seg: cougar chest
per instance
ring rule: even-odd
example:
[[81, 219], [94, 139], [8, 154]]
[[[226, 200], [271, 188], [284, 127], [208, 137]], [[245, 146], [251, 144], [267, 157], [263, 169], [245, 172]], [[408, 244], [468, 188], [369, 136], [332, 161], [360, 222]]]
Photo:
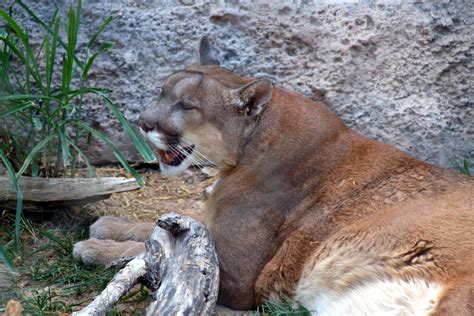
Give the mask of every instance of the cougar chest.
[[212, 235], [218, 256], [221, 275], [220, 282], [219, 303], [238, 309], [248, 309], [254, 306], [255, 283], [263, 267], [272, 255], [275, 247], [277, 231], [282, 221], [278, 216], [269, 212], [271, 208], [265, 199], [257, 198], [258, 190], [246, 190], [239, 193], [234, 190], [222, 190], [214, 195], [207, 207], [210, 216], [207, 225]]

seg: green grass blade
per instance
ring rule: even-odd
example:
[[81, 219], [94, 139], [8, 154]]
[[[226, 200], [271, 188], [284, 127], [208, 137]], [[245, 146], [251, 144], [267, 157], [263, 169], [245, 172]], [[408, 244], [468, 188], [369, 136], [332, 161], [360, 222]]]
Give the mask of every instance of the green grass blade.
[[82, 74], [83, 79], [84, 78], [87, 78], [88, 73], [94, 62], [96, 58], [100, 53], [98, 52], [96, 52], [89, 58], [85, 64]]
[[470, 164], [469, 160], [464, 159], [460, 164], [458, 161], [458, 160], [452, 157], [449, 157], [449, 159], [453, 168], [458, 172], [464, 174], [471, 176], [470, 175], [470, 168], [469, 166], [472, 162], [474, 165], [474, 158]]
[[54, 12], [48, 25], [48, 27], [50, 27], [51, 29], [52, 24], [53, 26], [57, 18], [59, 12], [59, 8], [58, 10], [57, 6]]
[[469, 160], [464, 159], [461, 165], [460, 164], [456, 164], [459, 166], [457, 168], [460, 173], [470, 176], [471, 175], [470, 170], [470, 164]]
[[59, 137], [61, 145], [61, 149], [64, 167], [66, 168], [69, 164], [69, 160], [70, 154], [68, 144], [66, 140], [66, 131], [65, 127], [61, 127], [59, 131]]
[[0, 156], [5, 166], [12, 181], [15, 190], [17, 194], [17, 203], [15, 217], [15, 248], [19, 250], [20, 242], [20, 229], [22, 212], [22, 208], [23, 198], [17, 178], [13, 167], [4, 152], [0, 148]]
[[51, 52], [49, 36], [47, 34], [44, 39], [45, 41], [44, 49], [45, 65], [45, 70], [46, 84], [48, 95], [50, 90], [49, 72], [50, 66], [51, 68], [50, 62]]
[[[27, 34], [23, 30], [16, 22], [15, 20], [10, 17], [8, 13], [3, 10], [0, 10], [0, 16], [3, 17], [8, 24], [13, 30], [16, 34], [20, 40], [22, 42], [27, 54], [25, 66], [29, 67], [29, 70], [33, 70], [32, 75], [38, 85], [38, 88], [43, 92], [43, 84], [39, 75], [39, 66], [36, 59], [35, 60], [35, 55], [29, 44], [29, 38]], [[31, 60], [33, 67], [30, 66], [29, 61]], [[5, 37], [1, 39], [6, 40]]]
[[70, 255], [72, 253], [72, 249], [73, 245], [68, 238], [62, 239], [58, 237], [53, 233], [48, 231], [41, 231], [40, 234], [41, 235], [46, 238], [50, 241], [56, 246], [55, 248], [66, 255]]
[[10, 57], [8, 53], [8, 49], [6, 45], [3, 45], [3, 51], [0, 51], [0, 64], [1, 62], [0, 69], [0, 94], [10, 94], [15, 93], [15, 89], [12, 83], [11, 82], [9, 75], [9, 69], [11, 68], [10, 61]]
[[1, 35], [0, 36], [0, 40], [2, 40], [15, 55], [19, 58], [22, 63], [23, 64], [29, 66], [29, 64], [26, 58], [26, 57], [10, 39]]
[[26, 109], [30, 108], [33, 106], [33, 102], [29, 101], [25, 102], [27, 103], [23, 103], [15, 105], [11, 107], [5, 111], [4, 112], [0, 112], [0, 118], [7, 117], [5, 116], [11, 115], [17, 112], [22, 111]]
[[470, 175], [469, 163], [468, 160], [464, 160], [463, 165], [463, 173], [467, 175]]
[[105, 43], [100, 46], [99, 50], [90, 57], [85, 64], [82, 75], [83, 78], [87, 78], [88, 73], [98, 55], [99, 55], [104, 52], [113, 47], [113, 44], [111, 43]]
[[43, 100], [49, 100], [59, 102], [61, 102], [61, 100], [55, 97], [53, 97], [42, 95], [24, 94], [20, 94], [22, 95], [14, 95], [0, 96], [0, 102], [8, 101], [25, 100], [30, 100], [34, 99]]
[[61, 62], [62, 67], [61, 86], [61, 93], [65, 93], [67, 90], [67, 85], [68, 79], [67, 81], [68, 71], [68, 67], [67, 58], [64, 54], [62, 57], [62, 64]]
[[23, 174], [31, 163], [36, 154], [50, 141], [57, 135], [55, 133], [47, 136], [40, 141], [39, 141], [37, 145], [33, 148], [25, 159], [22, 165], [17, 174], [17, 179]]
[[139, 174], [130, 166], [125, 158], [120, 151], [118, 151], [114, 144], [103, 134], [89, 126], [81, 122], [76, 122], [79, 126], [86, 130], [109, 146], [118, 160], [124, 168], [125, 169], [135, 178], [138, 184], [143, 188], [144, 184], [143, 180]]
[[0, 16], [3, 17], [8, 24], [15, 32], [19, 38], [24, 44], [27, 43], [28, 43], [28, 37], [26, 33], [23, 30], [9, 14], [3, 10], [0, 10]]
[[76, 151], [83, 160], [86, 165], [87, 169], [88, 169], [89, 177], [94, 177], [94, 170], [91, 165], [88, 158], [87, 157], [79, 147], [75, 145], [73, 141], [68, 137], [67, 141], [70, 146]]
[[48, 63], [48, 65], [46, 69], [48, 94], [50, 94], [50, 90], [54, 71], [55, 62], [57, 45], [58, 41], [58, 37], [60, 21], [60, 17], [59, 16], [56, 20], [53, 31], [51, 45], [51, 50], [49, 56], [46, 56]]
[[47, 41], [48, 41], [48, 37], [46, 36], [45, 36], [42, 41], [41, 44], [37, 50], [36, 54], [33, 56], [35, 61], [37, 62], [45, 46]]
[[40, 172], [40, 168], [38, 163], [38, 159], [34, 159], [32, 162], [32, 169], [31, 173], [32, 177], [38, 177]]
[[[44, 28], [51, 35], [55, 32], [40, 18], [25, 4], [20, 0], [16, 0], [16, 3], [22, 7], [33, 19], [34, 20]], [[83, 65], [81, 61], [74, 54], [74, 60], [78, 66], [82, 69]], [[65, 42], [60, 38], [58, 36], [58, 42], [63, 48], [67, 50], [67, 46]]]
[[[79, 30], [80, 20], [80, 16], [82, 8], [82, 0], [78, 0], [77, 2], [76, 13], [74, 23], [75, 23], [74, 26], [77, 32]], [[77, 33], [76, 34], [77, 36]]]
[[[0, 36], [0, 38], [20, 60], [21, 64], [25, 66], [25, 73], [26, 81], [25, 85], [27, 86], [27, 91], [30, 91], [29, 87], [30, 85], [30, 78], [29, 80], [30, 75], [32, 76], [35, 81], [39, 83], [40, 88], [42, 87], [41, 82], [41, 78], [40, 78], [38, 73], [34, 71], [29, 62], [28, 56], [31, 56], [32, 53], [27, 53], [26, 57], [13, 42], [8, 38]], [[13, 71], [13, 75], [17, 78], [16, 74]], [[17, 81], [18, 83], [18, 78]]]
[[281, 302], [274, 300], [269, 300], [265, 301], [263, 305], [259, 307], [254, 315], [258, 316], [269, 315], [276, 315], [280, 316], [287, 315], [298, 316], [296, 315], [303, 316], [310, 316], [311, 312], [303, 306], [297, 301], [293, 301], [286, 296], [282, 296], [283, 302]]
[[99, 28], [97, 32], [92, 35], [87, 44], [87, 47], [90, 48], [93, 44], [97, 38], [102, 32], [105, 28], [113, 19], [112, 15], [111, 17], [110, 15], [102, 24]]
[[73, 58], [75, 47], [75, 35], [74, 37], [75, 29], [75, 17], [74, 10], [70, 7], [68, 15], [67, 37], [68, 39], [66, 51], [66, 55], [63, 59], [62, 85], [61, 89], [63, 93], [69, 90], [70, 82], [72, 78], [73, 62]]
[[64, 93], [60, 93], [56, 95], [53, 97], [60, 98], [68, 97], [65, 102], [65, 103], [69, 103], [72, 99], [79, 95], [81, 95], [89, 93], [97, 93], [98, 90], [102, 93], [109, 93], [113, 91], [111, 89], [103, 88], [91, 87], [87, 87], [89, 88], [82, 88], [75, 90], [70, 90]]
[[133, 143], [141, 154], [145, 160], [145, 161], [150, 162], [156, 161], [156, 157], [154, 153], [146, 141], [138, 131], [134, 128], [131, 125], [128, 121], [113, 103], [106, 95], [98, 91], [97, 94], [101, 95], [105, 101], [107, 105], [114, 115], [118, 120], [125, 131], [131, 139]]
[[13, 273], [16, 273], [15, 267], [9, 258], [4, 246], [2, 245], [0, 245], [0, 259], [9, 271]]

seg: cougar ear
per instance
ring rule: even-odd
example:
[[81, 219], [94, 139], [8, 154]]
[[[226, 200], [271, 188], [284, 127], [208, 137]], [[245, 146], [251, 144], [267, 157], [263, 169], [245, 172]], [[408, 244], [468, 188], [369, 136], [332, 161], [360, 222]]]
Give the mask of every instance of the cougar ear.
[[255, 116], [260, 114], [264, 109], [266, 104], [271, 100], [272, 96], [272, 92], [273, 86], [271, 81], [267, 79], [260, 79], [255, 81], [233, 91], [234, 100], [237, 107], [248, 116]]
[[201, 65], [219, 65], [219, 61], [216, 57], [216, 53], [212, 47], [210, 43], [209, 39], [207, 35], [204, 35], [200, 40], [198, 45], [197, 52], [197, 56], [198, 60]]

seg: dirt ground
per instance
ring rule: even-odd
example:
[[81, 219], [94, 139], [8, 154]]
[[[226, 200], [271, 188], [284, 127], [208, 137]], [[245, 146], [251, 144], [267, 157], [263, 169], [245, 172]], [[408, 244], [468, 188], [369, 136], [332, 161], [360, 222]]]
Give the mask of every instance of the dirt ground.
[[[141, 171], [141, 175], [146, 183], [145, 187], [139, 190], [114, 194], [108, 199], [94, 203], [89, 204], [83, 207], [83, 211], [99, 216], [105, 215], [126, 217], [135, 221], [152, 221], [157, 219], [161, 214], [169, 212], [174, 212], [189, 216], [198, 220], [203, 220], [203, 207], [206, 195], [205, 190], [216, 181], [217, 170], [209, 168], [204, 169], [190, 169], [188, 173], [182, 175], [174, 178], [169, 178], [165, 177], [155, 170], [146, 169]], [[126, 172], [118, 168], [101, 168], [96, 171], [96, 176], [127, 176]]]

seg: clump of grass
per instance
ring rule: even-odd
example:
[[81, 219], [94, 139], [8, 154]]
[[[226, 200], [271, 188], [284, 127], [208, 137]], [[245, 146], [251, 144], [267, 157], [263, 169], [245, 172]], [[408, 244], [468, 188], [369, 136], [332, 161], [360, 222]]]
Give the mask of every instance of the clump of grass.
[[50, 230], [46, 230], [39, 233], [48, 241], [30, 255], [35, 258], [26, 273], [32, 280], [41, 282], [47, 284], [53, 284], [63, 286], [63, 290], [70, 292], [81, 293], [84, 289], [91, 290], [96, 290], [104, 288], [110, 281], [117, 271], [114, 269], [109, 269], [99, 266], [87, 266], [75, 260], [72, 256], [72, 252], [73, 246], [76, 241], [84, 238], [83, 234], [79, 233], [63, 232], [60, 237]]
[[[101, 100], [113, 114], [146, 161], [155, 161], [155, 155], [146, 142], [115, 105], [109, 96], [111, 90], [101, 87], [88, 86], [88, 75], [98, 57], [113, 47], [112, 43], [99, 41], [100, 35], [113, 18], [108, 17], [82, 48], [78, 48], [78, 37], [80, 25], [82, 2], [78, 0], [76, 8], [70, 7], [66, 17], [62, 18], [56, 10], [49, 21], [44, 21], [29, 7], [20, 0], [16, 0], [7, 10], [0, 10], [0, 24], [5, 25], [0, 31], [0, 158], [7, 170], [17, 193], [15, 247], [19, 249], [22, 205], [22, 195], [17, 179], [24, 174], [37, 177], [75, 176], [80, 165], [88, 168], [90, 177], [94, 175], [93, 169], [84, 151], [84, 146], [88, 144], [91, 138], [97, 138], [108, 146], [125, 169], [132, 174], [140, 185], [144, 184], [139, 174], [129, 165], [124, 156], [106, 135], [87, 124], [84, 117], [84, 104], [92, 95]], [[14, 14], [16, 10], [22, 10], [43, 29], [43, 36], [39, 46], [33, 46], [28, 30], [16, 20]], [[4, 251], [0, 249], [0, 259], [8, 263]], [[65, 39], [61, 35], [60, 29], [65, 29]]]
[[309, 316], [311, 315], [310, 311], [303, 306], [299, 303], [289, 298], [288, 296], [282, 295], [281, 298], [282, 301], [271, 300], [267, 300], [262, 306], [258, 308], [255, 314], [257, 316], [264, 316], [268, 315], [281, 316]]
[[[98, 292], [105, 288], [116, 273], [118, 269], [109, 269], [99, 266], [89, 266], [75, 260], [72, 256], [72, 249], [75, 242], [84, 238], [88, 234], [85, 229], [73, 230], [36, 228], [30, 227], [28, 235], [33, 242], [33, 232], [37, 239], [34, 243], [41, 245], [37, 247], [30, 245], [20, 253], [12, 252], [20, 257], [17, 261], [17, 269], [21, 276], [11, 280], [14, 287], [9, 297], [3, 299], [15, 298], [20, 300], [26, 314], [35, 315], [49, 315], [64, 312], [69, 313], [93, 298], [91, 294]], [[125, 302], [140, 302], [148, 298], [148, 291], [142, 286], [121, 299]], [[33, 286], [33, 290], [24, 287], [20, 284], [25, 281]], [[2, 235], [14, 234], [5, 227], [2, 231]], [[0, 302], [0, 306], [7, 302]]]
[[149, 294], [148, 290], [142, 285], [138, 288], [138, 289], [130, 291], [124, 296], [119, 300], [119, 303], [126, 303], [135, 302], [139, 303], [144, 301], [148, 298]]
[[[140, 176], [130, 167], [125, 158], [105, 135], [87, 124], [84, 118], [84, 103], [88, 96], [93, 95], [99, 97], [113, 114], [147, 161], [155, 160], [155, 156], [143, 138], [121, 113], [108, 96], [111, 90], [100, 87], [87, 86], [89, 73], [98, 56], [113, 47], [112, 43], [98, 43], [98, 37], [112, 20], [112, 16], [106, 19], [96, 33], [91, 36], [80, 56], [77, 41], [80, 27], [81, 1], [77, 2], [76, 8], [69, 7], [67, 19], [64, 24], [56, 9], [50, 21], [43, 21], [24, 3], [18, 0], [16, 4], [34, 19], [44, 30], [44, 36], [39, 47], [34, 48], [27, 30], [21, 26], [13, 17], [14, 7], [10, 7], [9, 11], [0, 10], [0, 17], [6, 22], [6, 27], [0, 31], [0, 61], [2, 65], [0, 73], [0, 119], [6, 128], [2, 128], [0, 135], [2, 139], [2, 150], [17, 172], [17, 177], [25, 173], [35, 176], [53, 176], [66, 175], [75, 176], [79, 162], [85, 164], [92, 176], [93, 170], [79, 143], [81, 139], [95, 137], [106, 143], [114, 153], [120, 163], [142, 184]], [[59, 31], [62, 26], [66, 29], [67, 39], [63, 41]]]
[[35, 290], [31, 292], [32, 296], [22, 301], [23, 312], [26, 314], [35, 315], [53, 315], [66, 312], [70, 314], [77, 305], [78, 304], [70, 304], [66, 303], [60, 295], [55, 291], [50, 288], [46, 288], [45, 290], [41, 291]]
[[470, 160], [465, 159], [460, 163], [456, 163], [458, 162], [454, 161], [456, 170], [461, 173], [467, 175], [471, 176], [471, 172], [470, 169], [473, 168], [474, 168], [474, 160], [468, 161]]

